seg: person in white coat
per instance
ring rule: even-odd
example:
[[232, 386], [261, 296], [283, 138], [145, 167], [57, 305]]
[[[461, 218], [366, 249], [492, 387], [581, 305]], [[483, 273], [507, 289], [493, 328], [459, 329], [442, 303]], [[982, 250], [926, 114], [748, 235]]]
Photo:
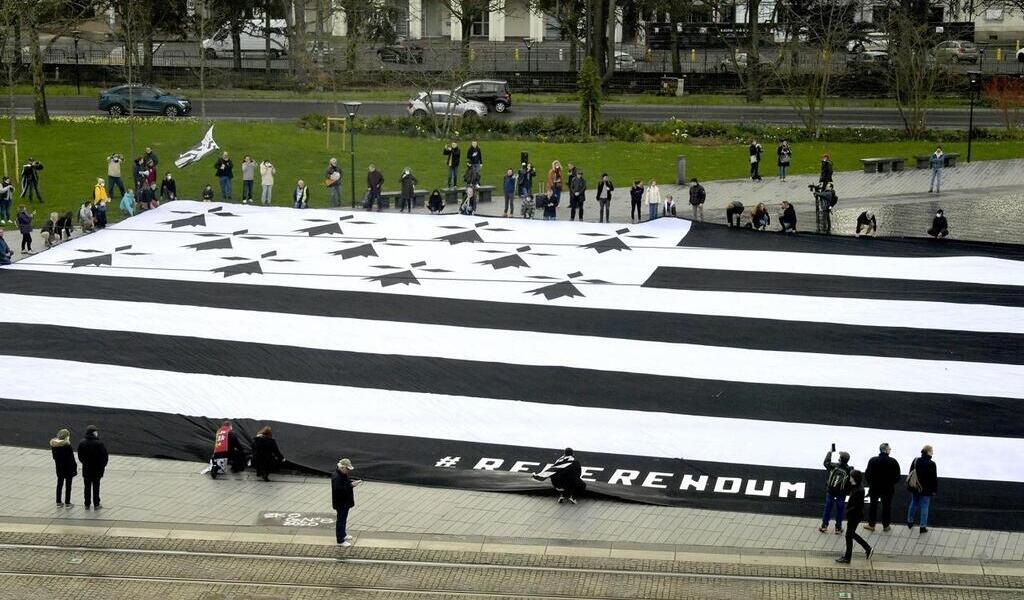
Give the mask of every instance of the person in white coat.
[[658, 218], [659, 208], [662, 203], [662, 199], [660, 189], [653, 178], [644, 193], [644, 197], [649, 209], [649, 221]]
[[276, 168], [269, 160], [265, 160], [260, 164], [261, 186], [261, 203], [265, 206], [270, 206], [272, 199], [272, 190], [274, 183], [274, 177], [276, 173]]

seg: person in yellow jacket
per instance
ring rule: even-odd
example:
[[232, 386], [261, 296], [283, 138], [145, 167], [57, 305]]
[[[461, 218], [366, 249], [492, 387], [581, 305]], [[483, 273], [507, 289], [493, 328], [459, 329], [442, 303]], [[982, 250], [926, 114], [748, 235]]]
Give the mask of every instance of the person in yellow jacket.
[[97, 178], [97, 182], [94, 188], [93, 192], [92, 199], [94, 203], [101, 201], [108, 201], [109, 199], [106, 189], [104, 180], [101, 178]]

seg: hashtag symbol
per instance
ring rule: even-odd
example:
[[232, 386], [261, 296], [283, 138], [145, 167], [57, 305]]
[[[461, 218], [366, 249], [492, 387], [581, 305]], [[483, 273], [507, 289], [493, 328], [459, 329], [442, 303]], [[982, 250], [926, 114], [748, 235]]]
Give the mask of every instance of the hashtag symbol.
[[435, 467], [443, 467], [447, 468], [456, 466], [461, 459], [461, 457], [446, 456], [440, 459], [435, 463]]

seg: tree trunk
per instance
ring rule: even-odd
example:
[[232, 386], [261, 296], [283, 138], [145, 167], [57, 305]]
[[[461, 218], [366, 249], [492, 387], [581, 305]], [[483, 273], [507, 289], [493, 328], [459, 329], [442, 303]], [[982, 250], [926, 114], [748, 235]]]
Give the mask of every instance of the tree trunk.
[[[47, 125], [50, 121], [46, 100], [45, 85], [45, 76], [38, 32], [34, 21], [30, 21], [28, 26], [30, 39], [31, 66], [33, 85], [33, 106], [35, 122], [40, 125]], [[34, 20], [34, 15], [29, 17]]]
[[293, 36], [290, 51], [293, 58], [293, 63], [296, 82], [300, 89], [305, 89], [308, 83], [308, 49], [306, 45], [306, 0], [292, 0], [293, 16], [294, 23], [291, 28]]
[[679, 44], [679, 39], [676, 16], [675, 14], [671, 13], [672, 17], [670, 25], [670, 41], [672, 48], [672, 72], [678, 74], [682, 72], [682, 68]]
[[232, 48], [233, 68], [235, 71], [240, 73], [242, 69], [242, 57], [240, 36], [242, 23], [238, 15], [232, 15], [232, 21], [230, 25], [230, 35], [232, 40], [233, 50]]
[[569, 50], [571, 63], [571, 70], [576, 73], [579, 69], [578, 55], [579, 47], [579, 41], [575, 33], [567, 31], [569, 38]]
[[21, 50], [22, 46], [22, 19], [19, 15], [15, 15], [13, 19], [14, 34], [13, 57], [13, 63], [20, 67], [23, 63]]
[[471, 61], [470, 44], [472, 25], [469, 13], [465, 12], [460, 20], [461, 32], [461, 48], [462, 64], [464, 69], [469, 70]]
[[747, 58], [747, 80], [746, 101], [752, 103], [760, 103], [762, 99], [762, 85], [761, 68], [759, 52], [760, 48], [760, 37], [759, 16], [760, 0], [749, 0], [747, 17], [750, 34], [750, 47]]
[[271, 56], [271, 32], [270, 1], [264, 3], [264, 31], [265, 53], [265, 74], [268, 80], [271, 74], [272, 65]]

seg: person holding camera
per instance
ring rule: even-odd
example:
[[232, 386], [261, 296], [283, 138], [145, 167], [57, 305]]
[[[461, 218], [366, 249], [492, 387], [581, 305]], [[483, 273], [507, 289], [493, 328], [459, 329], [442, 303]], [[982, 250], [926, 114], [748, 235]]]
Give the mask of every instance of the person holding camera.
[[233, 161], [231, 160], [228, 152], [223, 152], [220, 158], [218, 158], [215, 164], [215, 174], [219, 183], [222, 199], [229, 202], [232, 198], [233, 166]]
[[43, 170], [43, 165], [39, 162], [30, 157], [22, 168], [21, 177], [21, 181], [22, 189], [20, 197], [24, 198], [27, 192], [31, 203], [34, 194], [36, 199], [42, 204], [43, 199], [39, 190], [39, 171]]
[[831, 211], [838, 201], [838, 197], [835, 191], [833, 183], [829, 182], [816, 186], [812, 185], [808, 186], [814, 195], [816, 200], [816, 214], [819, 221], [819, 230], [827, 233], [831, 233]]
[[260, 164], [261, 186], [261, 202], [263, 206], [269, 206], [272, 201], [272, 190], [274, 183], [274, 177], [276, 173], [276, 168], [269, 160], [265, 160]]
[[448, 171], [447, 184], [447, 188], [454, 188], [458, 181], [458, 173], [461, 162], [461, 151], [457, 142], [453, 140], [444, 147], [443, 153]]
[[342, 175], [336, 157], [331, 157], [325, 172], [325, 178], [324, 183], [328, 190], [329, 203], [332, 207], [337, 208], [341, 206]]
[[255, 176], [257, 165], [250, 155], [245, 155], [241, 163], [242, 183], [242, 197], [241, 199], [243, 204], [252, 204]]
[[125, 186], [122, 179], [122, 171], [123, 155], [115, 153], [107, 157], [108, 165], [108, 170], [106, 182], [106, 194], [108, 198], [113, 197], [113, 190], [117, 187], [119, 195], [123, 196], [126, 190]]
[[[835, 450], [835, 444], [833, 443], [823, 462], [827, 475], [826, 483], [827, 488], [821, 527], [818, 532], [827, 533], [830, 519], [834, 507], [835, 513], [835, 534], [839, 535], [844, 532], [842, 527], [845, 501], [850, 483], [850, 474], [854, 468], [849, 464], [850, 454], [844, 451], [839, 453], [839, 463], [833, 462], [832, 457]], [[863, 510], [863, 494], [861, 500], [861, 510]]]
[[751, 179], [754, 181], [760, 181], [762, 178], [759, 172], [759, 166], [762, 158], [763, 148], [761, 144], [755, 139], [752, 139], [748, 149], [749, 151], [750, 171]]

